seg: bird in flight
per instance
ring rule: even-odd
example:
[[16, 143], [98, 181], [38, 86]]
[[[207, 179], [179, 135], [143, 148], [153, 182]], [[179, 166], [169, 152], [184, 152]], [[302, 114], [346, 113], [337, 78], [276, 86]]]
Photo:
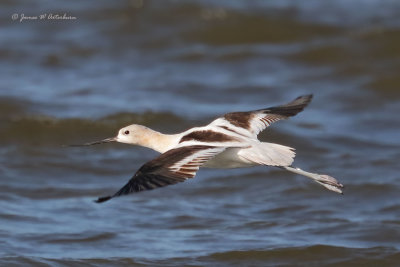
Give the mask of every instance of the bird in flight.
[[200, 167], [217, 168], [239, 168], [260, 165], [274, 166], [298, 174], [308, 177], [330, 190], [342, 194], [343, 185], [334, 178], [328, 175], [308, 172], [292, 166], [295, 155], [294, 148], [278, 144], [259, 141], [257, 137], [259, 133], [275, 122], [294, 116], [305, 108], [311, 101], [313, 95], [303, 95], [286, 104], [252, 111], [228, 113], [205, 126], [191, 128], [181, 133], [175, 134], [163, 134], [144, 126], [135, 124], [124, 127], [119, 130], [117, 136], [97, 141], [74, 146], [87, 146], [111, 142], [117, 142], [146, 147], [150, 148], [161, 153], [158, 157], [144, 164], [122, 188], [112, 195], [98, 198], [96, 202], [100, 203], [122, 195], [158, 188], [184, 181], [195, 176]]

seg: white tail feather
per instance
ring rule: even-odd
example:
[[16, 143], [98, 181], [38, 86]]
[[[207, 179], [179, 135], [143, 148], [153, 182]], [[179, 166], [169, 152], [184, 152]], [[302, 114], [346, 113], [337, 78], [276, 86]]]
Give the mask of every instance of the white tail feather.
[[277, 144], [269, 143], [262, 142], [248, 148], [241, 149], [238, 154], [241, 157], [249, 161], [257, 164], [275, 166], [290, 166], [294, 159], [295, 153], [293, 148]]

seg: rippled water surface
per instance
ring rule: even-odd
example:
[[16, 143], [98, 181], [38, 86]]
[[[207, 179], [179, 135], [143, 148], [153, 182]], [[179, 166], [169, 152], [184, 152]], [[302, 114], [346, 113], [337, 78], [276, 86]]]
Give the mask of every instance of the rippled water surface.
[[[0, 2], [0, 266], [147, 266], [400, 266], [400, 135], [400, 2], [388, 0], [324, 1], [121, 1], [85, 1], [75, 2], [18, 0]], [[225, 112], [257, 109], [287, 102], [300, 95], [314, 93], [314, 100], [306, 110], [290, 120], [277, 123], [260, 135], [260, 139], [297, 147], [296, 165], [310, 171], [328, 173], [338, 178], [346, 187], [344, 195], [337, 195], [304, 178], [270, 167], [227, 170], [200, 169], [196, 178], [181, 184], [119, 198], [100, 205], [93, 202], [97, 197], [117, 191], [140, 166], [157, 155], [155, 151], [121, 144], [113, 144], [84, 148], [69, 148], [62, 145], [86, 142], [113, 136], [120, 127], [133, 123], [142, 124], [170, 134], [204, 123]], [[76, 19], [55, 20], [48, 17], [49, 13], [70, 16]], [[20, 21], [22, 14], [39, 19]]]

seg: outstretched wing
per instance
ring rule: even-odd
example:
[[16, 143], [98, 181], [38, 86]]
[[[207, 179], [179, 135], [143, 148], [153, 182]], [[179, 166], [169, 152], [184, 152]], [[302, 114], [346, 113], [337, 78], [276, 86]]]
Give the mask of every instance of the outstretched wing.
[[185, 146], [169, 150], [158, 157], [148, 162], [141, 167], [129, 181], [128, 183], [112, 196], [101, 197], [96, 200], [97, 203], [105, 202], [111, 198], [135, 192], [149, 190], [185, 181], [186, 179], [194, 177], [200, 166], [218, 154], [225, 150], [225, 147], [218, 147], [200, 145], [196, 146]]
[[246, 112], [234, 112], [225, 114], [224, 116], [213, 121], [210, 125], [216, 126], [239, 134], [251, 137], [257, 136], [262, 131], [273, 123], [279, 120], [288, 118], [295, 115], [303, 110], [311, 101], [313, 95], [305, 95], [299, 97], [292, 101], [284, 105]]

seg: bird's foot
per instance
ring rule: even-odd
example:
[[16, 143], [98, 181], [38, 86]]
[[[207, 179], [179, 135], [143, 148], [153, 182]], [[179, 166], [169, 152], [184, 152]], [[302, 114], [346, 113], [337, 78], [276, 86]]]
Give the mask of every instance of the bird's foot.
[[331, 176], [323, 174], [318, 174], [316, 178], [315, 177], [315, 181], [323, 186], [329, 190], [342, 194], [344, 194], [343, 193], [342, 189], [344, 188], [343, 184], [339, 183], [336, 179]]

